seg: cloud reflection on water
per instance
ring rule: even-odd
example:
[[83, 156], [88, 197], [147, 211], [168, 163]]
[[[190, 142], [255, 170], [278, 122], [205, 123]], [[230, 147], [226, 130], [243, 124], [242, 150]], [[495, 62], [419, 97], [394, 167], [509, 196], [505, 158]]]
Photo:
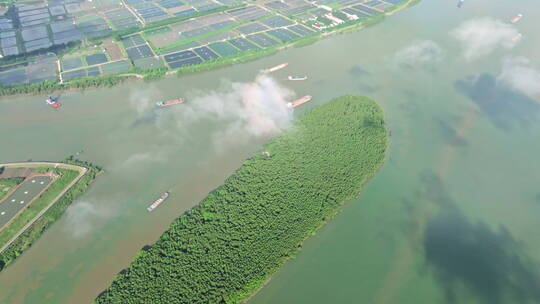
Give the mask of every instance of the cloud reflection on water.
[[539, 268], [526, 258], [519, 242], [515, 240], [507, 229], [503, 226], [493, 229], [483, 222], [472, 222], [462, 213], [447, 192], [441, 180], [433, 174], [425, 174], [422, 179], [426, 187], [425, 196], [428, 200], [441, 207], [441, 212], [429, 219], [426, 227], [423, 244], [426, 261], [440, 285], [445, 291], [446, 303], [462, 303], [463, 299], [468, 298], [464, 294], [465, 290], [477, 298], [479, 303], [492, 304], [499, 304], [512, 302], [521, 303], [540, 303], [540, 279], [536, 271]]
[[479, 108], [482, 113], [498, 128], [506, 131], [510, 131], [519, 126], [526, 129], [530, 124], [536, 120], [540, 109], [540, 104], [533, 99], [517, 91], [516, 91], [501, 83], [491, 74], [484, 73], [478, 76], [473, 76], [462, 79], [455, 82], [455, 87], [457, 91], [472, 100]]
[[441, 119], [435, 119], [435, 123], [439, 126], [440, 133], [441, 135], [450, 145], [455, 146], [466, 146], [468, 143], [465, 138], [464, 138], [460, 135], [458, 133], [454, 127], [450, 124]]
[[353, 65], [348, 71], [349, 74], [354, 77], [359, 77], [368, 76], [372, 74], [364, 68], [360, 65]]

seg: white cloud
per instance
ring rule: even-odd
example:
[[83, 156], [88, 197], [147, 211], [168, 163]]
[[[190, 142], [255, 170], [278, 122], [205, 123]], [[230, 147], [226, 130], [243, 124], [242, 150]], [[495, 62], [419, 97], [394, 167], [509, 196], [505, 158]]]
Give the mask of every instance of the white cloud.
[[95, 228], [96, 224], [112, 215], [110, 210], [101, 204], [96, 204], [95, 202], [79, 201], [68, 207], [66, 211], [66, 223], [64, 229], [72, 238], [79, 238], [86, 235]]
[[254, 82], [246, 83], [232, 83], [230, 91], [222, 92], [211, 92], [193, 100], [193, 102], [189, 104], [196, 113], [196, 118], [201, 118], [201, 116], [213, 116], [223, 120], [230, 121], [234, 128], [242, 128], [246, 133], [257, 136], [275, 133], [280, 131], [287, 127], [290, 123], [292, 116], [290, 109], [286, 106], [288, 99], [293, 95], [290, 91], [282, 87], [269, 76], [261, 75], [256, 78]]
[[530, 66], [530, 60], [523, 57], [512, 57], [504, 60], [502, 70], [497, 80], [523, 93], [533, 97], [536, 96], [540, 96], [540, 71], [535, 69]]
[[408, 68], [412, 69], [425, 68], [429, 68], [433, 64], [441, 61], [444, 57], [444, 50], [436, 43], [427, 39], [422, 41], [418, 41], [398, 51], [393, 57], [395, 65], [401, 68]]
[[135, 88], [130, 91], [130, 95], [129, 99], [131, 103], [135, 108], [139, 115], [145, 115], [154, 108], [155, 102], [152, 101], [153, 97], [159, 94], [159, 90], [153, 85], [148, 85], [150, 86], [146, 86], [139, 88]]
[[451, 32], [451, 35], [459, 41], [463, 49], [465, 59], [471, 61], [490, 54], [497, 49], [511, 49], [519, 42], [520, 34], [514, 25], [490, 18], [478, 18], [464, 22]]
[[[201, 127], [212, 133], [206, 135], [201, 130], [198, 140], [205, 136], [214, 141], [214, 148], [220, 150], [227, 144], [234, 145], [254, 137], [264, 137], [277, 134], [286, 128], [290, 126], [293, 117], [292, 112], [287, 106], [294, 94], [289, 90], [281, 86], [273, 79], [267, 75], [259, 75], [253, 82], [243, 83], [224, 83], [221, 90], [201, 92], [185, 92], [197, 97], [190, 98], [184, 104], [164, 109], [158, 109], [150, 102], [150, 98], [141, 98], [141, 92], [136, 93], [138, 97], [132, 99], [135, 107], [144, 121], [155, 124], [159, 128], [159, 132], [156, 136], [166, 137], [170, 146], [184, 143], [186, 139], [194, 137], [188, 131], [203, 124], [207, 124]], [[136, 160], [142, 161], [147, 160], [144, 154], [131, 156]]]
[[125, 160], [125, 164], [130, 164], [134, 163], [147, 161], [152, 160], [154, 159], [150, 152], [140, 152], [131, 155]]
[[128, 156], [120, 163], [120, 167], [130, 167], [132, 168], [140, 164], [145, 163], [150, 163], [150, 162], [154, 163], [165, 162], [166, 160], [165, 155], [167, 151], [166, 152], [163, 148], [159, 149], [151, 149], [145, 152], [137, 152]]

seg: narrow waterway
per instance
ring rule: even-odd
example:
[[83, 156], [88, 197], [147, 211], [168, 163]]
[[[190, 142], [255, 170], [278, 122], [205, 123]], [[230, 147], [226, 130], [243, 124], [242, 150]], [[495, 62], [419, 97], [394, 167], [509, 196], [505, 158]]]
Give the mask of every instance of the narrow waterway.
[[[538, 215], [540, 211], [540, 181], [539, 100], [534, 92], [515, 89], [502, 80], [515, 66], [540, 70], [540, 39], [536, 34], [540, 12], [537, 1], [523, 0], [518, 5], [502, 0], [467, 1], [461, 10], [451, 1], [424, 1], [377, 25], [353, 34], [335, 36], [303, 48], [296, 48], [250, 63], [181, 78], [169, 78], [153, 83], [134, 82], [114, 88], [62, 94], [63, 107], [58, 111], [48, 108], [38, 96], [0, 99], [0, 161], [58, 160], [83, 149], [80, 157], [107, 169], [83, 198], [73, 204], [63, 217], [22, 257], [0, 274], [0, 303], [88, 303], [104, 289], [121, 269], [126, 267], [140, 248], [155, 241], [172, 220], [215, 188], [266, 140], [251, 130], [235, 129], [234, 115], [220, 115], [228, 111], [226, 102], [241, 84], [254, 81], [259, 70], [286, 61], [290, 66], [272, 76], [278, 83], [298, 95], [312, 94], [315, 100], [299, 109], [296, 115], [322, 102], [344, 94], [363, 94], [373, 97], [383, 106], [392, 135], [388, 160], [376, 178], [369, 183], [361, 197], [347, 204], [341, 213], [306, 243], [299, 255], [288, 263], [253, 299], [251, 303], [540, 303], [540, 240]], [[498, 36], [478, 46], [473, 55], [465, 52], [456, 35], [456, 29], [478, 31], [478, 27], [496, 32]], [[201, 115], [192, 107], [179, 106], [162, 111], [153, 110], [152, 102], [181, 95], [191, 101], [225, 108], [206, 110], [212, 115]], [[145, 208], [165, 190], [171, 190], [171, 198], [150, 214]], [[519, 12], [526, 16], [517, 24], [501, 26], [497, 19], [506, 22]], [[516, 30], [524, 36], [514, 45], [504, 40]], [[288, 75], [309, 75], [305, 82], [286, 82]]]

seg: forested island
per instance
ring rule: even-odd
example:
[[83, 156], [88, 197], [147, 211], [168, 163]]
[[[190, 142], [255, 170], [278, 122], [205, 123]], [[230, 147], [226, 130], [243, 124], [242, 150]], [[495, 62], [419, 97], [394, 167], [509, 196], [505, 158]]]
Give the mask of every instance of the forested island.
[[384, 161], [388, 138], [382, 110], [370, 98], [355, 96], [343, 96], [310, 111], [298, 119], [294, 127], [266, 145], [261, 153], [247, 160], [223, 185], [212, 192], [198, 205], [177, 218], [155, 244], [140, 251], [130, 267], [120, 272], [109, 287], [96, 298], [95, 303], [238, 303], [257, 291], [272, 274], [288, 259], [296, 254], [304, 240], [338, 212], [344, 203], [358, 196], [363, 184], [373, 176]]

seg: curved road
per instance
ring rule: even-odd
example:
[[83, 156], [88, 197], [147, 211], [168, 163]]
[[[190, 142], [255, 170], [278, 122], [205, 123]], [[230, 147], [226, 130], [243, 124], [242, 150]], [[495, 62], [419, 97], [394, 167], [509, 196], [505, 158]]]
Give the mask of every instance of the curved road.
[[78, 182], [83, 175], [89, 170], [84, 167], [68, 164], [57, 162], [21, 162], [19, 163], [0, 163], [0, 167], [18, 167], [22, 166], [29, 167], [33, 167], [45, 165], [52, 165], [56, 168], [62, 168], [71, 169], [79, 171], [79, 175], [60, 193], [55, 197], [51, 203], [34, 217], [34, 219], [25, 225], [16, 235], [0, 248], [0, 253], [10, 246], [21, 234], [46, 212], [49, 208], [55, 204], [57, 200], [65, 194], [74, 184]]

